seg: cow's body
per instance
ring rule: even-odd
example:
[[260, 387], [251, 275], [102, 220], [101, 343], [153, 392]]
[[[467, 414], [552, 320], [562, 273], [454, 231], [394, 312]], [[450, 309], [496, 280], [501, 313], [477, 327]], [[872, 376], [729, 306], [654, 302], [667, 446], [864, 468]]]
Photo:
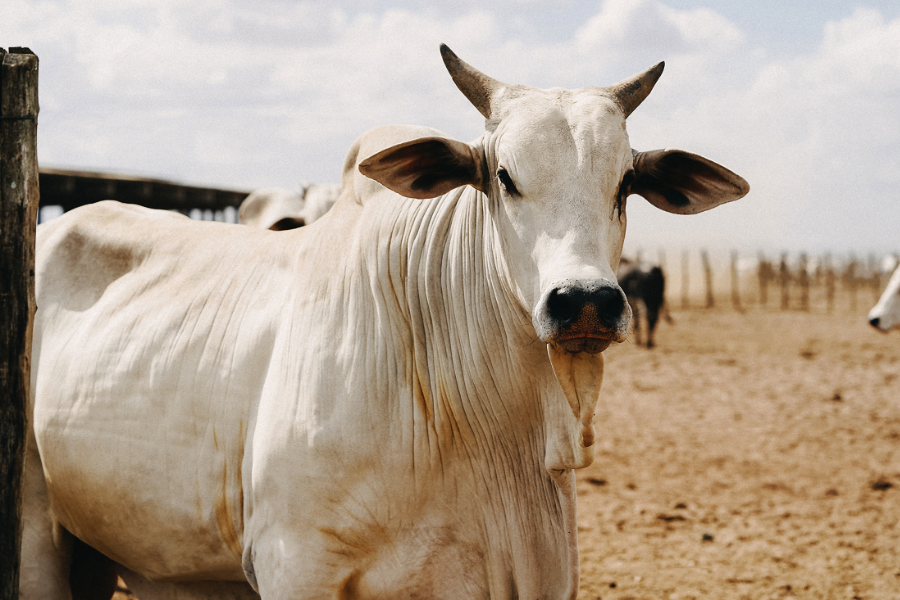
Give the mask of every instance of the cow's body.
[[[67, 292], [60, 298], [41, 286], [38, 340], [92, 339], [74, 354], [38, 345], [35, 425], [46, 471], [61, 525], [120, 564], [158, 579], [202, 577], [243, 581], [242, 551], [266, 565], [288, 560], [296, 573], [309, 564], [302, 589], [283, 597], [340, 595], [340, 585], [391, 592], [390, 584], [359, 577], [369, 569], [418, 585], [473, 576], [481, 590], [492, 564], [494, 597], [510, 597], [513, 573], [527, 573], [539, 595], [571, 585], [568, 560], [547, 569], [540, 557], [567, 555], [563, 500], [543, 468], [545, 432], [538, 430], [544, 397], [565, 403], [556, 385], [544, 347], [516, 337], [531, 318], [507, 297], [487, 298], [488, 288], [443, 287], [471, 277], [463, 264], [473, 251], [486, 262], [471, 268], [492, 269], [496, 251], [489, 236], [480, 248], [466, 234], [494, 227], [467, 193], [440, 201], [340, 206], [342, 218], [323, 221], [319, 227], [272, 235], [213, 223], [197, 223], [126, 206], [97, 204], [42, 228], [40, 251], [43, 257], [40, 278]], [[90, 263], [112, 276], [89, 283], [58, 284]], [[445, 591], [421, 589], [421, 597], [465, 597], [450, 581]], [[80, 225], [90, 227], [91, 244], [72, 249]], [[307, 558], [333, 555], [344, 558], [331, 568]], [[505, 301], [491, 317], [470, 308]], [[349, 249], [325, 241], [345, 239], [348, 225], [353, 233]], [[178, 263], [147, 260], [149, 253], [178, 258]], [[461, 242], [455, 251], [440, 244], [450, 236]], [[469, 390], [478, 386], [480, 403], [471, 405]], [[531, 377], [514, 376], [524, 359]], [[95, 236], [100, 230], [114, 232], [99, 243]], [[67, 293], [73, 286], [85, 290], [80, 297]], [[383, 280], [397, 285], [377, 293]]]
[[[573, 470], [593, 460], [593, 416], [602, 377], [602, 348], [623, 339], [628, 326], [627, 305], [613, 275], [625, 229], [620, 181], [633, 159], [622, 125], [633, 101], [600, 96], [590, 135], [571, 141], [577, 151], [603, 152], [611, 166], [600, 170], [568, 153], [585, 171], [559, 169], [558, 181], [523, 170], [546, 144], [565, 155], [570, 127], [532, 129], [516, 170], [501, 139], [518, 140], [516, 120], [508, 116], [471, 147], [421, 127], [386, 127], [364, 134], [347, 156], [341, 201], [312, 226], [281, 233], [210, 223], [110, 202], [84, 207], [41, 227], [38, 236], [38, 312], [35, 326], [33, 428], [27, 459], [23, 599], [66, 599], [71, 533], [105, 555], [142, 598], [253, 598], [255, 589], [264, 600], [308, 598], [574, 598], [579, 583]], [[555, 208], [537, 192], [550, 185], [562, 199]], [[681, 196], [669, 196], [678, 210], [697, 211], [696, 197], [686, 209]], [[455, 78], [466, 63], [444, 56]], [[554, 106], [559, 92], [533, 92]], [[747, 193], [738, 177], [729, 200]], [[498, 163], [511, 173], [493, 178]], [[578, 219], [565, 215], [572, 202]], [[596, 192], [582, 193], [591, 180]]]
[[623, 259], [620, 263], [617, 273], [618, 282], [625, 293], [634, 313], [634, 332], [636, 344], [640, 345], [642, 338], [641, 331], [645, 330], [643, 337], [646, 348], [653, 348], [655, 344], [655, 330], [661, 315], [665, 309], [665, 278], [662, 268], [657, 265], [649, 265]]
[[900, 266], [897, 266], [879, 300], [871, 310], [868, 315], [868, 319], [871, 325], [880, 331], [887, 332], [900, 327]]

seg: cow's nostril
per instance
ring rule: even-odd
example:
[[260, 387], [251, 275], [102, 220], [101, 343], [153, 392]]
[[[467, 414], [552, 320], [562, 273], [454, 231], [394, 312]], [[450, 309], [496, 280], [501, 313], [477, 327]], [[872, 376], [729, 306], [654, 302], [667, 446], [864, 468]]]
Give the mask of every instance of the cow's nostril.
[[574, 290], [568, 287], [552, 289], [547, 300], [547, 309], [549, 317], [559, 326], [564, 326], [577, 319], [582, 303], [575, 297]]
[[876, 328], [878, 328], [880, 323], [880, 318], [878, 317], [874, 317], [869, 320], [869, 321], [872, 326]]
[[625, 310], [625, 297], [617, 287], [605, 286], [597, 290], [592, 300], [598, 308], [598, 312], [601, 319], [608, 322], [612, 322], [618, 320]]

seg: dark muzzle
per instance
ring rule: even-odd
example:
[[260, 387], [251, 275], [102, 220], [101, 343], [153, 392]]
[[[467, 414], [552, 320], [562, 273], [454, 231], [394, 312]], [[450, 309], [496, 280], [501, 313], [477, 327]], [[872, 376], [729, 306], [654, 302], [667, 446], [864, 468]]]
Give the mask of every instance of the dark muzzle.
[[584, 352], [593, 353], [602, 352], [613, 342], [620, 342], [625, 339], [631, 317], [631, 311], [623, 291], [617, 284], [605, 279], [589, 280], [566, 280], [550, 289], [540, 301], [533, 316], [533, 324], [540, 339], [546, 343], [554, 343], [571, 353]]

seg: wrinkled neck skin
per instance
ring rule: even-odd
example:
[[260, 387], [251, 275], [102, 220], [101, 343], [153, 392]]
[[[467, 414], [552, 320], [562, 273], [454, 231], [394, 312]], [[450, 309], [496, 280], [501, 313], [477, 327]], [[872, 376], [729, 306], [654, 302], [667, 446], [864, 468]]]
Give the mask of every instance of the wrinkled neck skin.
[[509, 225], [502, 202], [466, 186], [436, 200], [370, 199], [372, 203], [391, 202], [394, 208], [365, 206], [360, 220], [381, 219], [371, 230], [378, 239], [361, 239], [362, 248], [378, 248], [377, 254], [361, 255], [366, 262], [363, 272], [372, 274], [356, 281], [377, 291], [376, 282], [391, 281], [394, 291], [374, 298], [388, 316], [384, 323], [409, 323], [409, 331], [393, 328], [385, 338], [389, 345], [407, 350], [414, 366], [403, 382], [415, 391], [412, 399], [402, 391], [387, 396], [414, 404], [412, 420], [400, 419], [390, 427], [411, 427], [412, 431], [392, 433], [411, 445], [418, 495], [435, 495], [434, 481], [444, 482], [442, 504], [458, 500], [459, 519], [478, 519], [483, 537], [480, 552], [492, 554], [487, 564], [509, 566], [491, 573], [491, 597], [575, 597], [578, 585], [578, 558], [575, 519], [574, 475], [570, 469], [588, 465], [593, 458], [592, 447], [584, 447], [584, 437], [592, 437], [593, 402], [585, 399], [582, 406], [574, 406], [567, 399], [548, 358], [548, 347], [537, 339], [522, 291], [506, 267], [517, 249], [502, 247], [500, 229]]

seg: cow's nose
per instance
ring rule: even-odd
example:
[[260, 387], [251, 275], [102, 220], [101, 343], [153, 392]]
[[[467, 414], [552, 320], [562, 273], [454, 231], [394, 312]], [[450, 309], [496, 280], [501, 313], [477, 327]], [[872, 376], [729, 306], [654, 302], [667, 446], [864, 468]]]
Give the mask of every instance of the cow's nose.
[[614, 328], [624, 312], [625, 298], [620, 289], [611, 285], [593, 285], [589, 284], [584, 286], [574, 285], [566, 285], [552, 289], [548, 294], [547, 303], [548, 316], [560, 327], [564, 327], [581, 322], [582, 327], [587, 333], [593, 325], [601, 325], [607, 328]]
[[627, 333], [631, 312], [624, 293], [618, 285], [606, 279], [591, 280], [566, 280], [551, 288], [539, 304], [534, 316], [536, 330], [541, 340], [548, 343], [555, 343], [571, 352], [601, 352], [613, 341], [623, 341]]
[[874, 317], [870, 319], [869, 318], [869, 322], [874, 328], [879, 328], [880, 322], [880, 318], [878, 317]]

